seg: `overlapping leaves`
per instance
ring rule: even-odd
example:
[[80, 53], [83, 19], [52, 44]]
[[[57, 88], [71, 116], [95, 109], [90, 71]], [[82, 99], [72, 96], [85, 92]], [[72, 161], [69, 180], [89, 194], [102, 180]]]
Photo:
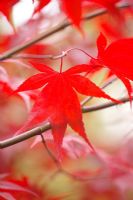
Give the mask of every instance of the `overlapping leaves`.
[[130, 80], [133, 80], [133, 38], [125, 38], [117, 40], [113, 42], [109, 45], [107, 47], [107, 41], [103, 34], [100, 34], [100, 35], [97, 40], [98, 54], [98, 56], [96, 62], [94, 61], [95, 64], [93, 65], [96, 67], [99, 65], [103, 67], [108, 67], [111, 71], [111, 73], [116, 75], [124, 84], [127, 89], [131, 100], [132, 88], [130, 82]]
[[[121, 0], [112, 0], [114, 1], [106, 0], [85, 0], [71, 0], [73, 1], [67, 0], [59, 0], [58, 2], [60, 5], [61, 9], [67, 16], [72, 22], [73, 24], [79, 28], [80, 28], [81, 19], [82, 15], [82, 9], [84, 5], [84, 3], [92, 4], [96, 4], [106, 8], [115, 16], [120, 16], [119, 13], [118, 9], [116, 7], [116, 3], [121, 2]], [[10, 18], [13, 7], [21, 0], [10, 0], [6, 1], [1, 0], [0, 3], [0, 12], [1, 12], [5, 15], [9, 22], [11, 22]], [[39, 12], [47, 5], [52, 1], [50, 0], [38, 0], [38, 4], [34, 11], [34, 14]], [[35, 0], [33, 0], [33, 3], [35, 3]]]
[[9, 21], [10, 21], [10, 17], [12, 9], [15, 4], [19, 2], [19, 0], [10, 0], [4, 1], [6, 0], [1, 0], [0, 3], [0, 12], [1, 12], [6, 16]]
[[24, 200], [26, 200], [30, 198], [31, 199], [36, 199], [34, 198], [40, 199], [38, 195], [37, 193], [36, 195], [36, 193], [32, 191], [27, 179], [25, 177], [23, 180], [19, 181], [11, 179], [6, 175], [4, 174], [0, 174], [0, 199], [3, 200], [14, 200], [18, 199], [18, 195], [20, 198], [20, 194]]
[[[59, 0], [59, 2], [61, 6], [61, 8], [72, 22], [73, 24], [79, 28], [80, 28], [80, 26], [82, 15], [82, 10], [84, 3], [92, 4], [96, 4], [101, 6], [107, 8], [112, 14], [120, 17], [120, 15], [118, 9], [116, 7], [116, 3], [120, 2], [122, 0], [111, 0], [113, 1], [107, 0], [70, 0]], [[52, 0], [40, 0], [37, 8], [36, 11], [39, 11], [51, 1]]]

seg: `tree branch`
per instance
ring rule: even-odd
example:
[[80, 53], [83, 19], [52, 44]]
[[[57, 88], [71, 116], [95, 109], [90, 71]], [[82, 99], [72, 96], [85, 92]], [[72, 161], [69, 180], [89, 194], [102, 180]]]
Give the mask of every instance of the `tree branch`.
[[[7, 51], [0, 56], [0, 61], [2, 61], [9, 58], [25, 49], [30, 46], [42, 40], [47, 38], [52, 35], [59, 32], [68, 27], [72, 25], [72, 23], [67, 21], [66, 21], [64, 22], [63, 22], [49, 30], [48, 30], [45, 32], [41, 34], [29, 41], [24, 44], [20, 45], [19, 45], [15, 47], [10, 50]], [[101, 9], [97, 11], [87, 15], [85, 17], [84, 16], [82, 20], [87, 21], [85, 20], [90, 20], [96, 17], [103, 15], [107, 13], [107, 10], [105, 9]], [[127, 8], [131, 6], [129, 4], [125, 4], [120, 6], [117, 8], [122, 9]]]
[[[19, 135], [13, 137], [9, 139], [3, 140], [5, 141], [0, 141], [0, 149], [8, 147], [21, 142], [26, 140], [30, 138], [35, 136], [40, 135], [44, 132], [50, 129], [51, 129], [51, 127], [50, 123], [48, 123], [44, 124], [44, 125], [33, 129], [25, 132]], [[104, 103], [99, 105], [94, 106], [90, 106], [82, 107], [82, 111], [83, 113], [92, 112], [107, 108], [117, 105], [119, 105], [113, 102], [106, 102], [108, 103]], [[124, 97], [118, 100], [123, 101], [121, 102], [125, 103], [129, 101], [129, 97]]]
[[47, 55], [37, 54], [21, 54], [14, 56], [11, 57], [14, 59], [47, 59], [56, 60], [66, 56], [67, 55], [67, 51], [62, 51], [62, 53], [58, 55], [46, 54]]
[[11, 137], [13, 138], [7, 139], [5, 140], [0, 142], [0, 149], [8, 147], [18, 143], [26, 140], [32, 137], [39, 135], [44, 132], [50, 129], [51, 128], [50, 123], [47, 123], [43, 125], [44, 126], [37, 127], [31, 130], [25, 132], [19, 135], [15, 136]]
[[[108, 103], [99, 104], [101, 105], [90, 106], [86, 106], [82, 108], [82, 111], [83, 113], [92, 112], [104, 109], [114, 106], [121, 105], [123, 104], [117, 104], [114, 102], [106, 102]], [[129, 102], [129, 97], [123, 97], [118, 100], [124, 103]]]

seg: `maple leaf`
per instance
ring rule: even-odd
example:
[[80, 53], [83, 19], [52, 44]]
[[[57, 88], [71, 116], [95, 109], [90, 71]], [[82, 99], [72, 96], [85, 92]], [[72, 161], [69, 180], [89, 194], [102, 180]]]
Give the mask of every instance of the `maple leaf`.
[[38, 198], [39, 200], [39, 197], [37, 193], [35, 192], [33, 192], [33, 186], [31, 190], [31, 187], [28, 182], [28, 179], [27, 178], [23, 178], [23, 180], [17, 181], [19, 180], [11, 179], [5, 174], [0, 174], [0, 199], [7, 200], [14, 200], [18, 199], [17, 197], [21, 195], [22, 195], [22, 198], [26, 200], [27, 199], [32, 198], [32, 196]]
[[64, 11], [66, 14], [68, 16], [75, 26], [77, 26], [80, 30], [80, 25], [82, 13], [82, 0], [72, 0], [74, 1], [66, 0], [61, 0], [60, 3], [61, 1], [61, 6]]
[[122, 14], [121, 14], [119, 10], [116, 6], [117, 3], [121, 2], [121, 0], [87, 0], [87, 1], [98, 4], [99, 5], [107, 9], [110, 14], [116, 19], [117, 19], [118, 22], [123, 24], [124, 18]]
[[120, 2], [122, 0], [86, 0], [88, 1], [96, 3], [105, 7], [109, 9], [112, 9], [112, 12], [114, 8], [116, 3]]
[[10, 16], [12, 9], [12, 8], [15, 4], [19, 2], [19, 0], [8, 0], [4, 1], [6, 0], [1, 0], [0, 3], [0, 12], [2, 12], [6, 17], [9, 22], [10, 22]]
[[[121, 0], [88, 0], [58, 0], [61, 6], [62, 11], [64, 11], [64, 12], [67, 16], [77, 28], [81, 31], [81, 23], [82, 13], [83, 15], [82, 9], [84, 5], [84, 2], [89, 2], [89, 4], [94, 3], [95, 3], [103, 7], [104, 7], [109, 10], [112, 15], [118, 17], [118, 19], [123, 19], [122, 15], [119, 12], [118, 8], [116, 7], [116, 3], [120, 2]], [[34, 12], [35, 13], [40, 12], [40, 10], [44, 8], [47, 4], [51, 2], [51, 0], [39, 0], [38, 6], [36, 8]]]
[[[79, 28], [80, 28], [81, 17], [82, 11], [82, 0], [72, 0], [74, 1], [66, 0], [59, 0], [59, 2], [61, 6], [61, 8], [72, 22], [73, 22], [73, 24]], [[51, 0], [39, 0], [38, 6], [36, 8], [34, 12], [35, 13], [40, 12], [40, 10], [44, 8], [47, 4], [51, 2]]]
[[40, 12], [41, 9], [45, 7], [48, 3], [50, 3], [51, 0], [38, 0], [38, 5], [35, 10], [34, 13]]
[[90, 142], [86, 135], [82, 119], [82, 115], [80, 103], [77, 94], [75, 90], [82, 94], [87, 95], [98, 97], [102, 97], [113, 101], [118, 102], [105, 93], [97, 86], [87, 78], [79, 74], [83, 72], [88, 72], [88, 65], [82, 64], [84, 65], [78, 65], [71, 68], [62, 73], [61, 69], [60, 72], [55, 71], [50, 67], [43, 64], [39, 64], [32, 62], [32, 65], [42, 73], [40, 73], [32, 76], [25, 81], [20, 85], [16, 91], [17, 92], [36, 89], [45, 86], [40, 93], [32, 109], [28, 121], [24, 125], [20, 131], [24, 131], [25, 129], [30, 128], [37, 125], [45, 122], [46, 121], [50, 122], [52, 128], [52, 132], [53, 136], [58, 152], [60, 152], [60, 150], [65, 131], [68, 123], [74, 131], [78, 132], [80, 136], [84, 138], [84, 139], [94, 151], [93, 147]]
[[133, 38], [126, 38], [117, 40], [111, 43], [111, 44], [107, 46], [107, 41], [103, 34], [100, 34], [100, 35], [97, 40], [98, 54], [98, 55], [96, 63], [97, 66], [99, 62], [99, 65], [107, 67], [111, 70], [111, 72], [117, 76], [124, 84], [129, 94], [130, 100], [131, 102], [131, 98], [132, 88], [129, 80], [133, 80]]

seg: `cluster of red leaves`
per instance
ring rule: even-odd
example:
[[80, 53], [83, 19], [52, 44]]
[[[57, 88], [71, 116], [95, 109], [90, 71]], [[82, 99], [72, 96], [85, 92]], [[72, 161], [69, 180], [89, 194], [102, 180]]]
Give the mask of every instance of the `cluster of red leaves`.
[[9, 21], [10, 21], [10, 17], [12, 9], [15, 4], [19, 2], [19, 0], [6, 0], [8, 1], [1, 0], [0, 3], [0, 11], [6, 16]]
[[132, 89], [130, 84], [129, 79], [132, 80], [133, 76], [133, 71], [131, 67], [133, 63], [133, 59], [132, 55], [133, 49], [133, 38], [125, 39], [121, 39], [116, 41], [112, 43], [106, 48], [106, 41], [105, 37], [101, 34], [97, 41], [98, 51], [98, 55], [97, 59], [91, 59], [90, 65], [83, 64], [72, 67], [64, 72], [60, 68], [60, 72], [54, 71], [51, 67], [45, 66], [47, 65], [31, 62], [31, 64], [38, 70], [42, 72], [31, 77], [22, 83], [15, 92], [38, 89], [44, 86], [37, 99], [33, 107], [27, 122], [24, 125], [20, 131], [31, 128], [34, 123], [34, 126], [38, 125], [47, 121], [51, 123], [53, 137], [58, 150], [60, 150], [65, 131], [68, 123], [74, 131], [78, 132], [80, 136], [84, 138], [91, 148], [94, 150], [90, 142], [87, 138], [82, 120], [82, 116], [80, 103], [78, 99], [76, 91], [84, 95], [96, 97], [102, 97], [113, 101], [119, 104], [119, 101], [115, 100], [105, 93], [84, 75], [82, 73], [88, 73], [94, 70], [96, 70], [102, 67], [108, 67], [118, 78], [122, 80], [126, 87], [131, 98]]
[[[17, 160], [19, 163], [24, 159], [22, 158], [26, 158], [27, 157], [23, 155], [28, 155], [29, 149], [30, 148], [23, 143], [22, 142], [21, 146], [17, 146], [17, 145], [12, 148], [10, 148], [10, 152], [8, 149], [1, 151], [0, 152], [0, 159], [1, 163], [0, 168], [0, 200], [17, 200], [21, 199], [26, 200], [41, 200], [45, 199], [50, 200], [61, 200], [65, 199], [68, 195], [67, 193], [63, 192], [60, 193], [62, 194], [56, 194], [54, 195], [50, 193], [47, 189], [47, 183], [41, 186], [40, 183], [45, 177], [45, 173], [44, 171], [44, 176], [38, 176], [36, 177], [36, 181], [28, 177], [27, 174], [23, 173], [21, 170], [23, 166], [21, 164], [19, 170], [17, 171], [19, 175], [19, 178], [16, 177], [16, 170]], [[45, 160], [48, 164], [49, 166], [49, 161], [47, 158], [43, 159], [44, 157], [44, 153], [43, 155], [40, 159], [39, 157], [38, 169], [36, 170], [39, 170]], [[30, 158], [28, 156], [27, 158], [31, 160], [32, 160], [32, 156], [33, 154], [33, 159], [35, 162], [37, 161], [34, 152], [31, 153], [33, 153]], [[35, 168], [32, 164], [31, 166], [31, 167], [34, 172]], [[52, 170], [49, 167], [45, 166], [48, 170]], [[54, 165], [53, 163], [52, 161], [52, 165]], [[45, 169], [44, 167], [43, 165], [43, 169]], [[26, 168], [29, 170], [31, 169]]]
[[0, 174], [0, 199], [3, 200], [15, 200], [20, 198], [20, 195], [23, 200], [33, 199], [31, 200], [40, 199], [40, 197], [39, 197], [41, 193], [34, 187], [29, 184], [27, 179], [25, 178], [22, 180], [17, 180], [19, 181], [10, 178], [10, 177], [5, 174]]
[[[133, 149], [132, 144], [133, 140], [132, 139], [124, 141], [121, 145], [117, 151], [113, 155], [109, 154], [104, 151], [97, 149], [98, 153], [98, 157], [95, 157], [95, 155], [93, 155], [96, 160], [100, 163], [101, 163], [98, 168], [99, 169], [95, 169], [95, 173], [92, 172], [87, 169], [84, 171], [75, 171], [74, 175], [78, 176], [76, 177], [82, 180], [87, 180], [87, 176], [88, 178], [88, 182], [85, 186], [82, 192], [83, 192], [83, 199], [88, 199], [86, 198], [93, 199], [99, 197], [112, 200], [116, 199], [120, 200], [123, 199], [127, 199], [126, 195], [128, 191], [132, 190], [133, 184], [133, 163], [131, 159], [133, 153]], [[66, 136], [63, 147], [65, 151], [71, 158], [78, 159], [82, 157], [86, 157], [91, 155], [89, 151], [88, 150], [87, 145], [85, 142], [74, 136]], [[131, 197], [132, 199], [132, 195], [131, 193]]]
[[[47, 121], [51, 123], [53, 137], [58, 151], [60, 153], [62, 142], [67, 126], [68, 125], [82, 137], [83, 137], [93, 151], [96, 151], [86, 135], [82, 118], [82, 113], [80, 104], [77, 93], [89, 96], [100, 97], [119, 103], [119, 102], [108, 95], [97, 86], [88, 78], [84, 75], [103, 67], [106, 67], [110, 70], [111, 74], [115, 74], [125, 85], [131, 99], [132, 89], [130, 82], [133, 78], [133, 58], [132, 54], [133, 50], [133, 38], [127, 38], [116, 41], [107, 46], [106, 38], [101, 34], [97, 40], [98, 54], [97, 58], [91, 59], [90, 64], [89, 65], [85, 64], [75, 66], [63, 72], [61, 68], [59, 73], [50, 67], [43, 64], [31, 62], [32, 66], [41, 72], [31, 77], [22, 83], [14, 93], [18, 97], [22, 98], [27, 105], [26, 93], [18, 93], [21, 92], [42, 88], [29, 116], [28, 120], [24, 125], [20, 131], [23, 131], [30, 128], [41, 124]], [[67, 0], [60, 0], [61, 7], [66, 14], [79, 29], [82, 15], [82, 6], [84, 2], [95, 3], [100, 5], [108, 9], [112, 13], [118, 16], [120, 16], [115, 4], [121, 1], [119, 0], [114, 0], [112, 1], [108, 0], [104, 1], [100, 0], [93, 0], [89, 2], [88, 0], [75, 0], [71, 1]], [[1, 176], [0, 179], [0, 197], [3, 199], [11, 199], [13, 200], [19, 198], [18, 191], [24, 195], [24, 199], [34, 199], [35, 194], [30, 191], [27, 181], [14, 181]], [[108, 167], [111, 179], [114, 181], [121, 187], [120, 180], [126, 180], [125, 177], [129, 179], [132, 174], [132, 166], [127, 163], [120, 158], [111, 158], [108, 156], [101, 154], [100, 155]], [[4, 69], [0, 67], [0, 95], [5, 95], [0, 99], [6, 99], [7, 95], [11, 95], [14, 91], [13, 85]], [[77, 148], [77, 152], [75, 146], [81, 142], [77, 140], [75, 141], [70, 138], [70, 141], [65, 142], [63, 148], [66, 149], [67, 153], [74, 157], [78, 157], [80, 153], [85, 154], [89, 153], [85, 146], [81, 149]], [[5, 1], [0, 1], [0, 10], [7, 18], [10, 21], [11, 8], [20, 0], [9, 0], [6, 5]], [[38, 12], [51, 1], [49, 0], [40, 0], [38, 5], [35, 10], [34, 14]], [[41, 45], [36, 45], [34, 50], [32, 49], [26, 52], [33, 52], [40, 47], [45, 47]], [[119, 163], [123, 164], [124, 172], [119, 167]], [[97, 191], [97, 185], [95, 184], [92, 191]], [[115, 166], [112, 160], [116, 162]], [[81, 143], [79, 147], [82, 147]]]
[[20, 199], [27, 200], [40, 200], [44, 199], [51, 200], [63, 200], [63, 199], [68, 197], [70, 195], [65, 194], [61, 195], [57, 195], [53, 196], [54, 195], [48, 194], [43, 188], [43, 192], [34, 185], [30, 184], [27, 178], [25, 176], [22, 180], [18, 180], [10, 178], [8, 175], [4, 174], [0, 174], [0, 199], [3, 200], [16, 200]]
[[[132, 144], [133, 140], [132, 139], [124, 141], [119, 148], [114, 153], [110, 154], [98, 148], [97, 150], [98, 156], [91, 153], [86, 142], [85, 142], [78, 136], [72, 135], [68, 135], [64, 137], [62, 148], [63, 153], [63, 159], [64, 167], [69, 177], [80, 181], [81, 187], [79, 189], [82, 196], [80, 199], [97, 199], [98, 197], [102, 199], [116, 200], [127, 199], [127, 195], [130, 190], [132, 190], [133, 184], [133, 163], [131, 159], [133, 153], [133, 149]], [[82, 165], [84, 159], [87, 166], [89, 166], [87, 162], [90, 159], [94, 166], [93, 168], [83, 167], [82, 169]], [[51, 149], [53, 145], [52, 138], [45, 137]], [[67, 162], [73, 163], [73, 159], [75, 164], [72, 170], [67, 168]], [[41, 138], [35, 143], [41, 142]], [[81, 163], [77, 167], [77, 161]], [[47, 170], [50, 170], [49, 166]], [[131, 196], [129, 199], [132, 198], [132, 193]], [[96, 166], [94, 163], [97, 163]], [[69, 157], [69, 162], [68, 160]]]
[[[106, 0], [71, 0], [73, 1], [65, 0], [59, 0], [59, 5], [60, 3], [61, 10], [63, 10], [68, 17], [73, 23], [73, 24], [79, 28], [80, 28], [80, 26], [82, 15], [82, 7], [87, 3], [90, 5], [96, 4], [102, 7], [103, 7], [107, 8], [115, 17], [115, 15], [120, 17], [120, 14], [116, 6], [117, 3], [122, 1], [120, 0], [112, 0], [114, 1]], [[7, 0], [6, 2], [2, 0], [0, 3], [0, 11], [7, 17], [8, 21], [10, 21], [10, 17], [12, 9], [15, 4], [19, 2], [19, 0]], [[34, 14], [41, 11], [45, 6], [51, 2], [51, 0], [39, 0], [38, 4], [34, 11]], [[36, 0], [33, 0], [33, 4], [35, 1]]]
[[[116, 8], [116, 4], [119, 2], [121, 2], [121, 0], [111, 0], [113, 1], [107, 0], [71, 0], [73, 1], [65, 0], [59, 0], [59, 2], [61, 6], [61, 8], [73, 23], [73, 24], [79, 28], [80, 28], [80, 26], [82, 15], [82, 8], [86, 2], [87, 3], [91, 6], [91, 5], [96, 4], [102, 7], [104, 7], [110, 11], [113, 15], [120, 16], [118, 9]], [[39, 3], [39, 4], [36, 10], [39, 11], [51, 1], [49, 0], [40, 0]]]
[[[101, 157], [104, 162], [103, 170], [100, 175], [101, 175], [101, 178], [91, 182], [92, 183], [88, 185], [86, 189], [86, 196], [88, 196], [88, 190], [90, 190], [90, 199], [93, 195], [93, 199], [96, 196], [104, 196], [109, 198], [107, 199], [117, 199], [119, 200], [124, 199], [128, 199], [128, 192], [129, 194], [131, 190], [132, 192], [133, 184], [133, 164], [131, 160], [131, 159], [133, 152], [132, 144], [133, 140], [131, 138], [130, 140], [126, 140], [126, 142], [125, 143], [121, 145], [120, 149], [113, 155], [106, 154], [105, 152], [99, 151]], [[129, 195], [129, 199], [132, 198], [132, 193]]]
[[132, 88], [129, 80], [133, 80], [133, 58], [132, 54], [133, 50], [133, 38], [125, 38], [117, 40], [113, 42], [109, 45], [107, 47], [107, 41], [105, 37], [101, 34], [100, 35], [97, 40], [98, 55], [96, 60], [91, 60], [91, 63], [95, 65], [94, 66], [96, 69], [98, 65], [102, 67], [108, 67], [112, 74], [115, 74], [124, 84], [128, 91], [130, 97], [131, 99]]

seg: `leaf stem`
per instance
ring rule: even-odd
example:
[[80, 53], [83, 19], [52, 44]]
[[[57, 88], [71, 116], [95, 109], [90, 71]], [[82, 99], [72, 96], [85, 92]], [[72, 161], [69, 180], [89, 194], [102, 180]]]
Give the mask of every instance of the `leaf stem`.
[[43, 144], [48, 154], [55, 164], [57, 168], [57, 170], [52, 177], [56, 177], [54, 176], [57, 175], [59, 173], [61, 173], [75, 180], [80, 181], [88, 181], [97, 180], [97, 178], [107, 178], [105, 177], [96, 177], [98, 176], [91, 177], [93, 176], [87, 177], [81, 177], [77, 175], [70, 172], [63, 168], [61, 164], [58, 160], [50, 150], [48, 147], [43, 135], [44, 134], [40, 134], [42, 141]]
[[66, 52], [66, 54], [70, 52], [71, 51], [77, 50], [80, 51], [92, 59], [94, 59], [92, 56], [85, 51], [79, 48], [70, 48], [72, 49], [68, 49]]
[[[62, 73], [63, 63], [63, 57], [67, 55], [67, 52], [62, 52], [62, 55], [60, 57], [61, 62], [60, 63], [60, 73]], [[56, 59], [59, 59], [57, 57], [56, 55]]]

